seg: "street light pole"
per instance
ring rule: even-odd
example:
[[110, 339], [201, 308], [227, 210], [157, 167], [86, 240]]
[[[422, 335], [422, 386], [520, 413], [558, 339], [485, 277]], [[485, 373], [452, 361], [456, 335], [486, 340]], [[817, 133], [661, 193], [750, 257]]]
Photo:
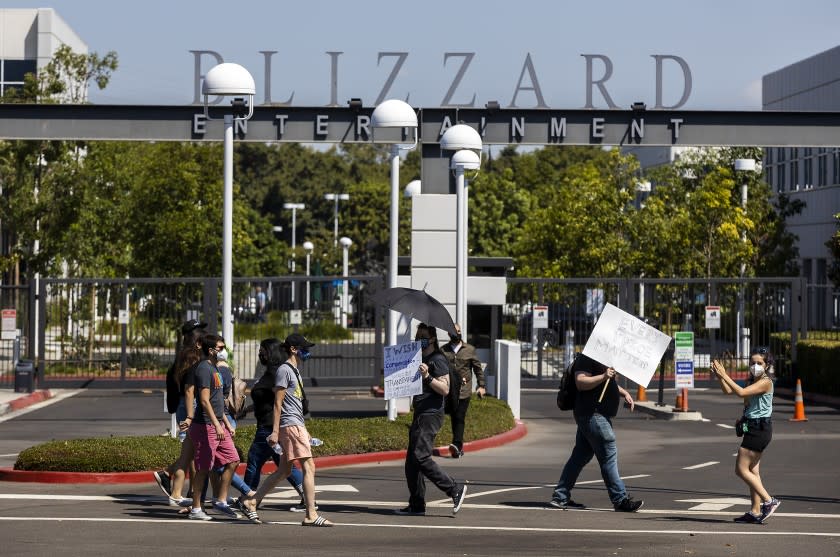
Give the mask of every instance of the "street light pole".
[[[736, 318], [736, 361], [740, 364], [742, 358], [748, 357], [748, 351], [745, 341], [746, 336], [745, 317], [745, 299], [743, 281], [746, 270], [746, 262], [742, 261], [740, 268], [740, 272], [741, 284], [739, 289], [738, 302], [738, 308]], [[754, 172], [756, 169], [756, 161], [753, 159], [735, 159], [735, 172]], [[746, 176], [741, 186], [741, 207], [746, 215], [748, 196], [748, 184]], [[741, 239], [744, 244], [747, 242], [746, 229], [742, 229]]]
[[339, 201], [345, 201], [349, 200], [349, 194], [345, 193], [326, 193], [324, 199], [334, 201], [334, 246], [337, 247], [338, 243], [338, 217]]
[[235, 120], [246, 121], [253, 115], [255, 88], [254, 79], [245, 68], [235, 63], [222, 63], [210, 69], [205, 76], [202, 86], [204, 113], [205, 118], [210, 120], [208, 96], [233, 96], [232, 112], [224, 115], [223, 189], [223, 203], [222, 290], [223, 301], [222, 316], [222, 333], [227, 345], [232, 349], [234, 345], [234, 335], [232, 313], [232, 229], [233, 207], [233, 128]]
[[347, 327], [347, 317], [349, 301], [348, 288], [348, 283], [347, 279], [349, 272], [348, 259], [349, 249], [352, 244], [352, 240], [346, 237], [343, 237], [339, 240], [343, 249], [343, 275], [341, 305], [341, 326], [346, 329]]
[[[371, 120], [374, 130], [383, 128], [399, 129], [404, 130], [408, 128], [414, 130], [414, 143], [410, 146], [401, 146], [397, 143], [392, 144], [390, 156], [390, 182], [389, 247], [388, 288], [398, 287], [398, 252], [399, 216], [399, 186], [400, 150], [409, 150], [416, 147], [418, 122], [416, 113], [412, 107], [405, 102], [397, 99], [390, 99], [379, 104], [374, 110], [371, 116]], [[387, 345], [394, 346], [397, 342], [397, 331], [398, 313], [389, 309], [387, 324]], [[390, 421], [395, 421], [397, 414], [397, 405], [395, 399], [389, 399], [387, 405], [387, 416]]]
[[[292, 235], [291, 240], [292, 256], [290, 268], [291, 274], [295, 275], [296, 265], [295, 261], [296, 255], [296, 211], [305, 209], [305, 204], [299, 203], [284, 203], [283, 208], [292, 211]], [[293, 281], [291, 292], [291, 303], [295, 304], [295, 284]]]
[[311, 254], [314, 248], [313, 242], [307, 241], [303, 243], [303, 247], [306, 253], [306, 277], [307, 277], [305, 293], [305, 309], [308, 311], [310, 308], [310, 283], [309, 279], [310, 275], [310, 262]]

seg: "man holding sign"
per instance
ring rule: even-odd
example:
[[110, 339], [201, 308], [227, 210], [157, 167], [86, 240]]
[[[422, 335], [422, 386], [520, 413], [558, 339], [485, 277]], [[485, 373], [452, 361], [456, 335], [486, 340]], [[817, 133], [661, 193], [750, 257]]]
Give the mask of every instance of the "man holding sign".
[[618, 470], [618, 457], [616, 439], [612, 426], [611, 420], [617, 413], [621, 397], [625, 400], [632, 411], [635, 404], [630, 394], [618, 385], [615, 379], [618, 374], [615, 369], [599, 363], [582, 353], [574, 360], [573, 369], [577, 391], [574, 413], [577, 429], [575, 445], [571, 455], [564, 468], [549, 505], [561, 509], [579, 509], [585, 506], [572, 500], [570, 495], [580, 473], [593, 456], [597, 458], [608, 493], [615, 510], [619, 512], [635, 512], [643, 505], [643, 501], [629, 498]]
[[640, 385], [647, 386], [671, 338], [637, 318], [611, 304], [606, 304], [580, 356], [573, 363], [577, 393], [575, 401], [574, 416], [578, 427], [575, 446], [556, 487], [550, 505], [557, 508], [583, 508], [569, 496], [583, 467], [596, 455], [614, 509], [619, 512], [635, 512], [644, 504], [627, 496], [625, 486], [618, 473], [616, 440], [611, 421], [617, 413], [620, 399], [624, 399], [632, 411], [635, 404], [630, 394], [616, 383], [616, 367], [620, 368], [625, 376]]

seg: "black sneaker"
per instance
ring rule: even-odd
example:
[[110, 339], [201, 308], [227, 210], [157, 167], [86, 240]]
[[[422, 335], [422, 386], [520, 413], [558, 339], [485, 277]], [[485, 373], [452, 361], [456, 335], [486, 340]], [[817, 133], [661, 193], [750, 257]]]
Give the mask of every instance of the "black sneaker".
[[449, 453], [451, 458], [456, 459], [461, 457], [463, 453], [454, 443], [453, 443], [448, 446]]
[[738, 523], [761, 524], [762, 522], [759, 516], [754, 515], [750, 512], [748, 512], [743, 515], [739, 517], [733, 519], [734, 522]]
[[553, 499], [547, 504], [551, 507], [565, 510], [570, 509], [583, 509], [587, 507], [583, 504], [578, 503], [570, 499], [565, 501], [561, 501], [556, 499]]
[[771, 500], [761, 504], [761, 515], [759, 518], [759, 522], [764, 523], [777, 509], [781, 503], [777, 498], [771, 498]]
[[644, 502], [641, 500], [634, 500], [629, 497], [625, 497], [622, 501], [614, 506], [616, 512], [636, 512], [642, 507]]
[[425, 516], [426, 512], [425, 509], [413, 509], [409, 506], [402, 509], [398, 509], [394, 511], [394, 514], [405, 516]]
[[166, 496], [171, 498], [171, 483], [169, 475], [164, 471], [157, 471], [152, 474], [157, 484]]
[[453, 514], [458, 513], [461, 507], [466, 494], [467, 488], [466, 484], [462, 484], [459, 489], [453, 497]]

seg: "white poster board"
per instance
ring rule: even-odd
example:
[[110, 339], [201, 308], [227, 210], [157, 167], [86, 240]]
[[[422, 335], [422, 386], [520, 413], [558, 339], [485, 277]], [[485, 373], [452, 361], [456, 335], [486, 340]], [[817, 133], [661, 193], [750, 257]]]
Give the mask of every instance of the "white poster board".
[[536, 305], [533, 307], [532, 324], [532, 329], [544, 329], [548, 328], [548, 306], [544, 305]]
[[384, 399], [390, 399], [414, 396], [422, 393], [422, 381], [419, 369], [422, 360], [420, 343], [416, 341], [384, 347]]
[[583, 354], [609, 367], [613, 367], [619, 373], [643, 387], [647, 387], [664, 353], [671, 341], [671, 337], [649, 325], [632, 315], [607, 302], [583, 350]]
[[705, 327], [708, 329], [720, 329], [721, 325], [721, 306], [705, 306]]

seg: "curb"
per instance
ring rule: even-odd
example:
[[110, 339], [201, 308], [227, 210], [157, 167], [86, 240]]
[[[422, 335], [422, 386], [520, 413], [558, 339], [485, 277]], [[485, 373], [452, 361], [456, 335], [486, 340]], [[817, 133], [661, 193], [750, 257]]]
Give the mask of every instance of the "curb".
[[15, 411], [20, 410], [40, 402], [53, 398], [53, 393], [49, 390], [39, 390], [19, 397], [12, 400], [7, 403], [0, 405], [0, 416]]
[[670, 421], [702, 421], [702, 413], [695, 411], [676, 411], [674, 407], [669, 405], [659, 406], [650, 401], [635, 402], [635, 410], [645, 413], [659, 419]]
[[[49, 471], [25, 471], [6, 468], [0, 468], [0, 481], [34, 483], [83, 484], [114, 484], [151, 483], [153, 471], [102, 473], [67, 472]], [[315, 458], [316, 469], [328, 468], [405, 459], [406, 450], [389, 451], [343, 455], [324, 456]], [[516, 425], [509, 431], [487, 438], [465, 443], [464, 450], [469, 452], [501, 446], [522, 438], [527, 434], [527, 428], [521, 420], [516, 420]], [[439, 447], [432, 452], [436, 456], [448, 456], [448, 447]], [[277, 468], [269, 461], [263, 468], [263, 473], [271, 473]], [[239, 464], [238, 473], [243, 474], [246, 464]]]

